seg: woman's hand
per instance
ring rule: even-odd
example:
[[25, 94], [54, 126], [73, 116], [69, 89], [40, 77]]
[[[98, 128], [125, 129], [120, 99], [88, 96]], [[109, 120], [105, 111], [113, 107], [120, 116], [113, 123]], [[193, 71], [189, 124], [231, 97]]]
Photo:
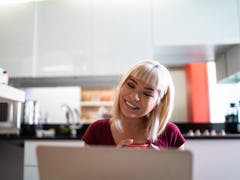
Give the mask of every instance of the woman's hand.
[[117, 146], [115, 147], [119, 148], [132, 144], [133, 144], [134, 140], [132, 139], [126, 139], [121, 141], [117, 144]]
[[150, 146], [150, 148], [157, 150], [161, 150], [159, 147], [151, 143]]
[[[153, 144], [150, 144], [150, 148], [157, 150], [165, 150], [163, 149], [162, 149], [159, 147]], [[178, 149], [179, 150], [184, 150], [184, 145], [185, 144], [181, 145]]]
[[149, 144], [139, 143], [134, 143], [134, 140], [132, 139], [127, 139], [120, 141], [120, 142], [117, 146], [117, 148], [125, 147], [129, 148], [140, 149], [146, 149], [151, 148]]

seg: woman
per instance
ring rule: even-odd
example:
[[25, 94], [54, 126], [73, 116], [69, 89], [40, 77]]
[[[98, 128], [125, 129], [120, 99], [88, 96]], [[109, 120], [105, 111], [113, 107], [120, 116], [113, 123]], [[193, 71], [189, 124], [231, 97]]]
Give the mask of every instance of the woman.
[[114, 145], [118, 147], [125, 146], [133, 146], [141, 145], [151, 147], [157, 149], [176, 148], [183, 149], [184, 147], [185, 140], [177, 126], [169, 121], [169, 119], [172, 113], [174, 100], [174, 88], [171, 76], [168, 70], [162, 65], [156, 61], [150, 60], [145, 60], [138, 62], [134, 65], [123, 75], [116, 93], [114, 101], [112, 117], [111, 119], [98, 120], [90, 125], [83, 136], [82, 140], [87, 144], [94, 145]]

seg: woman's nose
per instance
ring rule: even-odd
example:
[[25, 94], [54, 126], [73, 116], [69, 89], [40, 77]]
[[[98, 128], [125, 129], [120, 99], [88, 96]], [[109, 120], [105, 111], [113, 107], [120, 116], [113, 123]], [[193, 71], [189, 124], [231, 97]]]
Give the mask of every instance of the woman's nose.
[[134, 100], [137, 101], [141, 100], [140, 99], [139, 93], [138, 92], [134, 92], [132, 95]]

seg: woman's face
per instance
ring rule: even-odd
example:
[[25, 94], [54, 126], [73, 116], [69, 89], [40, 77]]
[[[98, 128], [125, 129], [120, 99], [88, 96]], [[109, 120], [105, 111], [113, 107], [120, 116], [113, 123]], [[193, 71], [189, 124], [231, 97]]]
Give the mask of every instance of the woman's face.
[[148, 84], [145, 83], [145, 82], [130, 76], [123, 85], [120, 90], [119, 99], [120, 109], [123, 115], [130, 118], [141, 118], [148, 114], [155, 106], [157, 102], [157, 100], [159, 96], [159, 90], [155, 89]]

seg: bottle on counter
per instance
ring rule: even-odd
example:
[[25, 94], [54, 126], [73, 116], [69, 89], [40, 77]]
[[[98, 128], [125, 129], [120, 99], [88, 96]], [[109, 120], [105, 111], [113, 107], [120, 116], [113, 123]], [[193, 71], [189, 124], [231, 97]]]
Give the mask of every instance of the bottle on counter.
[[240, 122], [240, 99], [238, 102], [237, 108], [238, 122], [239, 124]]
[[35, 124], [35, 131], [36, 137], [41, 138], [43, 137], [43, 123], [41, 118], [39, 118], [37, 124]]
[[227, 110], [227, 115], [225, 117], [225, 122], [230, 123], [237, 123], [238, 121], [238, 109], [235, 103], [233, 102], [232, 101], [229, 105], [228, 112]]

